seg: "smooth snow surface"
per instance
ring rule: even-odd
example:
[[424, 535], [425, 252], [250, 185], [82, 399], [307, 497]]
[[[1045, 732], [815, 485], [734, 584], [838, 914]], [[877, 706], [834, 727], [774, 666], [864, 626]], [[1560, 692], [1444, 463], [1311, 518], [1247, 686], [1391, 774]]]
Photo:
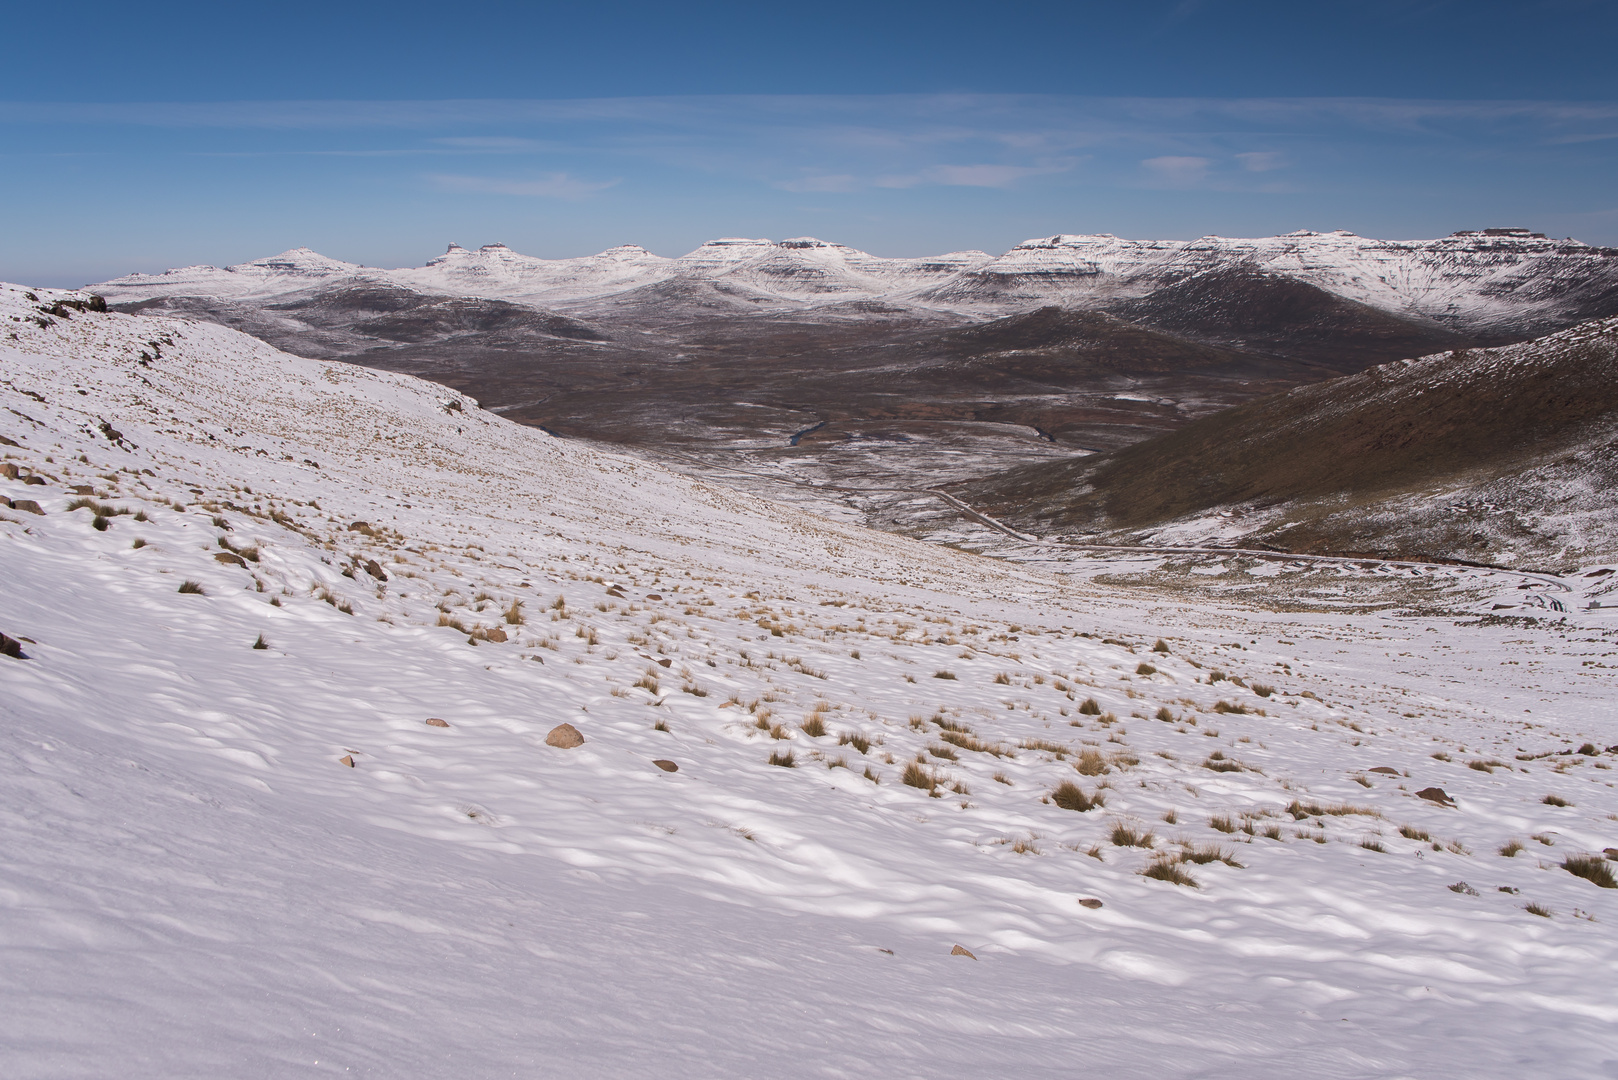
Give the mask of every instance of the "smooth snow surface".
[[[79, 295], [0, 287], [0, 422], [3, 496], [44, 510], [0, 509], [0, 627], [30, 658], [0, 657], [0, 1069], [5, 1078], [362, 1075], [382, 1077], [1562, 1077], [1618, 1075], [1618, 893], [1565, 872], [1561, 859], [1618, 844], [1612, 753], [1577, 753], [1615, 743], [1612, 642], [1597, 626], [1551, 636], [1526, 625], [1180, 605], [841, 524], [512, 425], [443, 388], [398, 375], [291, 357], [220, 326], [47, 307]], [[1196, 887], [1141, 876], [1150, 862], [1190, 850], [1231, 860], [1179, 863]], [[1082, 814], [1044, 800], [1064, 780], [1106, 803]], [[587, 739], [569, 751], [544, 741], [564, 721]], [[919, 755], [938, 795], [900, 782]], [[1117, 845], [1119, 826], [1153, 834], [1150, 848]], [[1451, 809], [1413, 795], [1436, 784], [1457, 800]]]

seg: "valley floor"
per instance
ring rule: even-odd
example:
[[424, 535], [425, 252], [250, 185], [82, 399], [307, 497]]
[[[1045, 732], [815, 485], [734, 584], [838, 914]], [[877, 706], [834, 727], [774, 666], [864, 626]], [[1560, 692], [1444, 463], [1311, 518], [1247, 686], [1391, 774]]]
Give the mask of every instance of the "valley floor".
[[[1120, 557], [990, 549], [1008, 537], [956, 529], [954, 547], [875, 532], [506, 423], [444, 389], [398, 376], [283, 356], [217, 327], [87, 312], [26, 324], [21, 289], [0, 294], [16, 330], [0, 353], [0, 626], [29, 658], [0, 657], [0, 1071], [9, 1077], [387, 1076], [1608, 1077], [1618, 1068], [1618, 889], [1600, 887], [1605, 849], [1618, 844], [1618, 626], [1592, 602], [1613, 574], [1579, 580], [1562, 615], [1524, 608], [1518, 577], [1302, 567], [1233, 558]], [[563, 750], [545, 738], [562, 723], [584, 735]]]

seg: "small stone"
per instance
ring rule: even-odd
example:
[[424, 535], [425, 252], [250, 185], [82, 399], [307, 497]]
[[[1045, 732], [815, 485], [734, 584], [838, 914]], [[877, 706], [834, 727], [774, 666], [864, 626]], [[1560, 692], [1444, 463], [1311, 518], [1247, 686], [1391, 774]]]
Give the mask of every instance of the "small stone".
[[1604, 849], [1604, 855], [1610, 860], [1618, 861], [1618, 848], [1609, 847]]
[[11, 504], [11, 508], [17, 511], [30, 513], [41, 516], [45, 516], [45, 512], [35, 500], [14, 500]]
[[660, 601], [664, 598], [660, 594], [654, 593], [648, 593], [646, 599], [650, 601]]
[[0, 435], [0, 445], [15, 447], [20, 447], [20, 444], [6, 436]]
[[364, 568], [369, 575], [378, 580], [384, 582], [388, 580], [388, 576], [380, 565], [376, 560], [372, 559], [367, 561]]
[[433, 717], [425, 720], [425, 725], [441, 728], [451, 727], [444, 719]]
[[42, 486], [48, 483], [44, 477], [36, 475], [30, 475], [23, 478], [24, 485], [35, 485]]
[[1445, 806], [1453, 807], [1457, 803], [1440, 787], [1429, 787], [1416, 792], [1417, 797], [1429, 801]]
[[224, 564], [232, 564], [246, 569], [246, 563], [244, 559], [235, 553], [229, 552], [219, 552], [214, 555], [215, 561]]
[[660, 666], [666, 669], [672, 666], [672, 660], [668, 658], [661, 658], [656, 661]]
[[952, 949], [950, 955], [955, 956], [964, 956], [975, 960], [977, 959], [974, 954], [957, 943]]
[[1379, 766], [1367, 770], [1368, 772], [1394, 776], [1400, 775], [1398, 770], [1394, 768], [1385, 766]]
[[20, 642], [0, 632], [0, 654], [16, 659], [23, 660], [31, 659], [22, 650]]
[[17, 465], [11, 462], [0, 462], [0, 476], [4, 476], [6, 479], [15, 480], [19, 479], [20, 475], [20, 471]]
[[96, 494], [95, 489], [89, 485], [75, 485], [72, 489], [75, 495], [88, 497]]
[[505, 643], [508, 639], [508, 635], [499, 627], [488, 629], [485, 633], [486, 640], [496, 643]]
[[1100, 899], [1087, 897], [1085, 898], [1080, 898], [1078, 902], [1082, 906], [1089, 909], [1099, 909], [1103, 907], [1103, 903]]
[[546, 736], [546, 744], [551, 746], [565, 749], [574, 748], [583, 744], [585, 740], [581, 733], [572, 725], [568, 723], [563, 723], [552, 729]]
[[346, 754], [338, 760], [340, 763], [354, 769], [355, 766], [355, 762], [352, 756]]
[[662, 770], [670, 773], [677, 772], [679, 767], [674, 761], [665, 759], [654, 759], [652, 763], [657, 767]]
[[353, 522], [348, 526], [348, 530], [368, 534], [372, 532], [372, 527], [366, 522], [362, 520], [358, 520]]

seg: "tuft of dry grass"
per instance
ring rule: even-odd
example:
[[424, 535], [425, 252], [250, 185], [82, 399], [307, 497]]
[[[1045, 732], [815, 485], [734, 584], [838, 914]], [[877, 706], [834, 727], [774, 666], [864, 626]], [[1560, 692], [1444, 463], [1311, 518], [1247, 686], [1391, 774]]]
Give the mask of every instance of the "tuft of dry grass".
[[1570, 855], [1562, 862], [1562, 867], [1575, 876], [1585, 879], [1602, 888], [1618, 888], [1618, 883], [1607, 860], [1601, 856], [1593, 855]]
[[1103, 756], [1094, 748], [1087, 747], [1081, 751], [1078, 759], [1075, 763], [1075, 768], [1081, 775], [1090, 776], [1097, 776], [1105, 774], [1109, 769]]
[[871, 744], [870, 740], [862, 734], [856, 733], [844, 732], [839, 734], [838, 745], [852, 745], [862, 756], [869, 751]]
[[1551, 909], [1544, 905], [1537, 902], [1531, 902], [1525, 906], [1524, 910], [1531, 914], [1546, 918], [1551, 918], [1553, 913]]
[[1137, 665], [1136, 674], [1142, 676], [1148, 676], [1155, 675], [1157, 671], [1156, 667], [1146, 662], [1142, 662]]
[[1227, 759], [1220, 750], [1216, 750], [1201, 764], [1203, 768], [1220, 773], [1239, 772], [1245, 771], [1245, 767], [1239, 762], [1233, 759]]
[[199, 583], [189, 580], [184, 580], [178, 588], [178, 593], [187, 594], [205, 595], [203, 587]]
[[1199, 887], [1195, 879], [1179, 865], [1178, 860], [1171, 856], [1161, 856], [1150, 863], [1140, 872], [1142, 876], [1153, 879], [1193, 888]]
[[818, 712], [809, 715], [800, 725], [800, 730], [806, 735], [812, 737], [819, 737], [825, 735], [827, 729]]
[[933, 678], [953, 681], [958, 678], [955, 674], [947, 670], [939, 670], [934, 673]]
[[1306, 804], [1294, 799], [1285, 810], [1297, 821], [1309, 817], [1340, 816], [1350, 816], [1354, 815], [1381, 818], [1381, 813], [1373, 808], [1344, 804]]
[[1142, 831], [1129, 824], [1120, 821], [1115, 823], [1109, 834], [1109, 839], [1113, 846], [1150, 848], [1154, 845], [1156, 837], [1148, 830]]
[[1088, 697], [1078, 706], [1078, 712], [1083, 715], [1099, 716], [1102, 710], [1098, 702], [1092, 697]]
[[768, 763], [773, 766], [792, 768], [796, 766], [795, 756], [791, 748], [785, 750], [772, 752]]
[[1554, 794], [1546, 794], [1541, 801], [1543, 804], [1558, 807], [1568, 807], [1574, 805], [1565, 799]]
[[1160, 721], [1171, 723], [1175, 722], [1176, 718], [1172, 711], [1167, 706], [1160, 706], [1156, 712], [1155, 718]]
[[1514, 838], [1503, 845], [1498, 849], [1498, 854], [1504, 857], [1511, 858], [1525, 849], [1525, 845], [1520, 841]]
[[1051, 801], [1061, 808], [1078, 812], [1085, 812], [1105, 804], [1105, 794], [1099, 790], [1092, 796], [1088, 795], [1076, 784], [1070, 781], [1062, 781], [1050, 795]]
[[1215, 830], [1223, 833], [1232, 834], [1238, 831], [1238, 826], [1233, 818], [1228, 815], [1216, 815], [1209, 818], [1209, 826]]
[[1401, 825], [1398, 829], [1399, 834], [1407, 839], [1418, 841], [1427, 842], [1431, 842], [1431, 837], [1428, 832], [1409, 825]]
[[931, 797], [941, 797], [939, 789], [943, 783], [942, 778], [931, 772], [924, 766], [916, 761], [907, 762], [900, 779], [904, 785], [927, 791]]
[[1232, 855], [1218, 845], [1197, 846], [1188, 844], [1178, 856], [1179, 861], [1203, 865], [1220, 862], [1235, 868], [1243, 868], [1243, 864], [1236, 861]]

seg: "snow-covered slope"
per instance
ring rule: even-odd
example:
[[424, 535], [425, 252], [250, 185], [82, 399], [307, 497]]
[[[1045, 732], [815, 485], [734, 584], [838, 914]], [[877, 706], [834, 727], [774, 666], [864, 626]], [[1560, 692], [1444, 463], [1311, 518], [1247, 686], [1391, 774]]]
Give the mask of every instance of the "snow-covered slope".
[[423, 291], [545, 304], [589, 303], [666, 282], [700, 283], [741, 290], [761, 304], [791, 307], [862, 298], [996, 314], [1054, 303], [1082, 307], [1139, 296], [1207, 271], [1253, 266], [1304, 281], [1340, 296], [1392, 313], [1482, 332], [1553, 329], [1590, 316], [1610, 314], [1618, 292], [1618, 252], [1515, 230], [1484, 230], [1428, 241], [1382, 241], [1342, 232], [1301, 232], [1261, 239], [1206, 237], [1193, 241], [1131, 241], [1108, 235], [1060, 235], [1024, 242], [998, 258], [974, 250], [921, 259], [889, 259], [808, 237], [779, 241], [738, 238], [714, 240], [675, 260], [629, 245], [580, 259], [546, 260], [524, 256], [496, 243], [474, 252], [455, 246], [420, 269], [374, 270], [326, 259], [304, 249], [228, 268], [191, 267], [154, 275], [134, 274], [90, 287], [116, 304], [183, 295], [266, 299], [336, 278], [400, 284]]
[[927, 295], [929, 299], [955, 303], [1028, 304], [1057, 300], [1070, 303], [1143, 295], [1198, 273], [1247, 264], [1302, 280], [1333, 293], [1383, 310], [1483, 330], [1522, 324], [1547, 326], [1602, 312], [1583, 310], [1582, 302], [1611, 296], [1618, 283], [1618, 252], [1516, 230], [1484, 230], [1427, 241], [1387, 241], [1363, 238], [1344, 231], [1321, 233], [1305, 231], [1263, 239], [1203, 238], [1190, 242], [1132, 241], [1110, 236], [1059, 235], [1023, 243], [1000, 258], [966, 272]]
[[[1597, 1076], [1612, 1057], [1618, 893], [1566, 872], [1561, 860], [1615, 844], [1610, 672], [1546, 651], [1530, 681], [1507, 667], [1529, 629], [1172, 606], [815, 517], [509, 424], [444, 388], [397, 375], [291, 357], [217, 325], [91, 311], [87, 294], [0, 292], [0, 538], [0, 628], [28, 658], [0, 654], [0, 1071], [9, 1076], [197, 1077], [226, 1075], [949, 1076]], [[1065, 782], [1105, 804], [1080, 812], [1051, 800]], [[586, 740], [571, 750], [546, 744], [564, 721]], [[1442, 786], [1454, 807], [1415, 795]]]

